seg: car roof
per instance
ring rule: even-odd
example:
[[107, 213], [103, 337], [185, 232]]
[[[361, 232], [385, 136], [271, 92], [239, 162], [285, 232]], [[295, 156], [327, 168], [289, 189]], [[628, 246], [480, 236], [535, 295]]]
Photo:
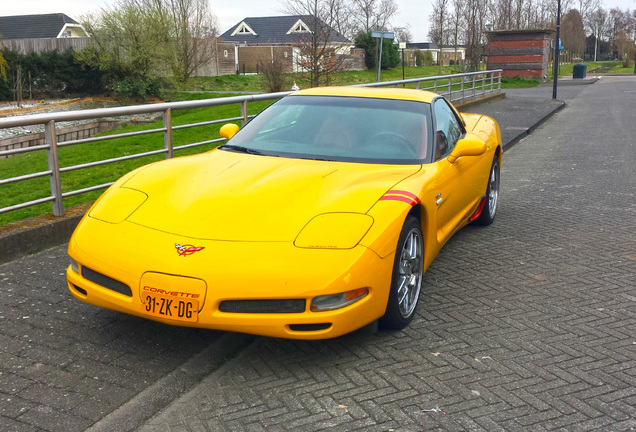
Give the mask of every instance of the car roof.
[[321, 96], [361, 97], [404, 100], [424, 102], [431, 103], [434, 98], [440, 96], [436, 93], [421, 90], [398, 88], [383, 88], [371, 87], [335, 86], [333, 87], [319, 87], [302, 90], [290, 94], [290, 96], [302, 95]]

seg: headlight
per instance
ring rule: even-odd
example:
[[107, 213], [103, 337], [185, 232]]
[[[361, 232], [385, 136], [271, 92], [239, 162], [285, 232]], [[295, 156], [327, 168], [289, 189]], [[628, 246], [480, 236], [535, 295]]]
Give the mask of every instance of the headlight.
[[127, 218], [144, 203], [148, 196], [144, 193], [140, 191], [123, 187], [108, 191], [99, 201], [89, 214], [90, 217], [106, 222], [116, 224], [122, 222]]
[[364, 214], [354, 213], [325, 213], [315, 217], [305, 226], [297, 237], [294, 243], [296, 247], [305, 248], [344, 249], [350, 249], [356, 246], [372, 226], [373, 222], [373, 217]]
[[71, 264], [70, 264], [72, 271], [79, 274], [79, 266], [76, 260], [71, 259]]
[[368, 288], [358, 288], [360, 289], [352, 290], [347, 292], [316, 297], [312, 300], [310, 308], [312, 312], [328, 311], [338, 309], [352, 304], [365, 297], [369, 293]]

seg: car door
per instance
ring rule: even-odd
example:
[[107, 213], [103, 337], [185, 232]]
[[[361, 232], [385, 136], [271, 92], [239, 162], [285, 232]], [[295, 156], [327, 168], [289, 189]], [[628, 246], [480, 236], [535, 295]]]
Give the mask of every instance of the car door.
[[477, 197], [473, 180], [478, 168], [477, 163], [479, 158], [467, 156], [458, 158], [453, 164], [448, 161], [448, 156], [455, 147], [458, 141], [465, 136], [466, 132], [463, 123], [455, 111], [445, 99], [440, 97], [434, 100], [433, 105], [434, 126], [435, 130], [434, 145], [434, 163], [437, 168], [435, 195], [437, 207], [437, 238], [439, 243], [444, 243], [467, 216], [474, 206]]

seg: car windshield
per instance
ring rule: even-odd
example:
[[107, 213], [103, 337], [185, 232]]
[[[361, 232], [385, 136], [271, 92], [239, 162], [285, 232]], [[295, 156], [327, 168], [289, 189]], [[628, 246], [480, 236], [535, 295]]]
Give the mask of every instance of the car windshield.
[[287, 97], [270, 106], [246, 125], [221, 149], [256, 154], [297, 158], [375, 163], [423, 163], [430, 155], [430, 104], [422, 102], [388, 99], [355, 97], [298, 95]]

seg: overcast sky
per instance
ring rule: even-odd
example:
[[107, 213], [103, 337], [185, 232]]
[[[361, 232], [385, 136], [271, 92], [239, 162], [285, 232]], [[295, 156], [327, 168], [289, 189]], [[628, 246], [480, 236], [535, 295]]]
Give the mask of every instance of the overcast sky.
[[[64, 13], [77, 20], [85, 13], [97, 11], [101, 7], [107, 7], [113, 0], [23, 0], [16, 1], [8, 0], [0, 0], [0, 16], [36, 14], [45, 13]], [[280, 2], [276, 0], [237, 0], [233, 1], [223, 0], [209, 0], [212, 11], [218, 17], [221, 34], [246, 17], [267, 16], [275, 16], [284, 14], [280, 9]], [[399, 7], [399, 14], [391, 24], [398, 26], [404, 26], [409, 25], [413, 38], [413, 42], [428, 42], [428, 18], [430, 14], [432, 0], [396, 0]], [[601, 0], [605, 8], [636, 9], [636, 0]]]

